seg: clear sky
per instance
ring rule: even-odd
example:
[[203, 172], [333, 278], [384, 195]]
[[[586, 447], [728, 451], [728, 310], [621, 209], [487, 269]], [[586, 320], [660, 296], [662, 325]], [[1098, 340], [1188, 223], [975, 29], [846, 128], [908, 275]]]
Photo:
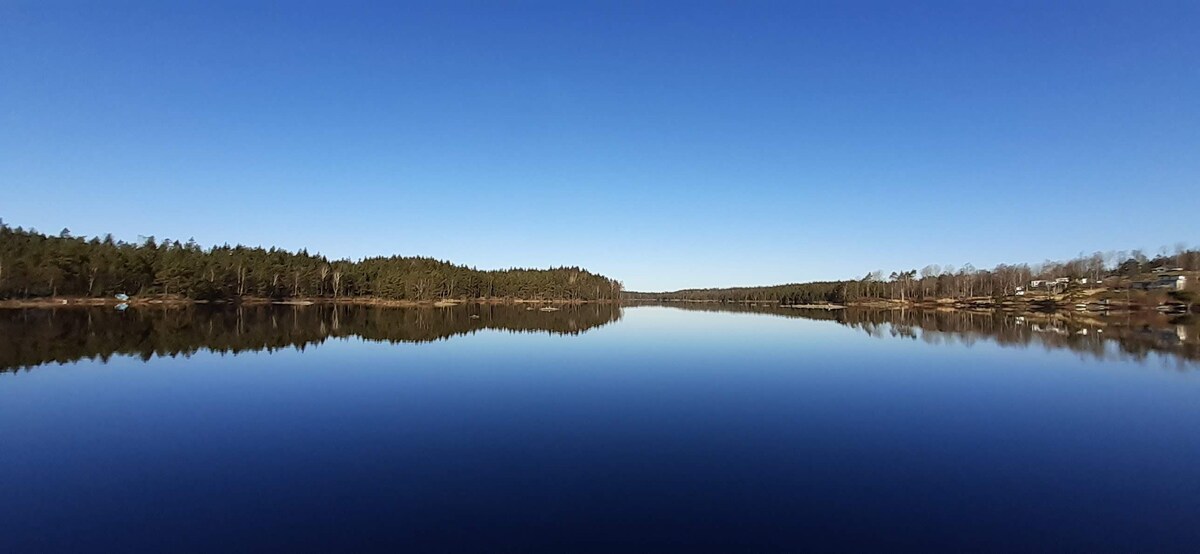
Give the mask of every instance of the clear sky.
[[404, 4], [204, 2], [26, 2], [0, 1], [0, 216], [10, 225], [136, 240], [138, 235], [299, 248], [339, 257], [391, 254], [426, 255], [483, 268], [577, 264], [621, 279], [634, 291], [859, 277], [870, 270], [1060, 259], [1086, 252], [1200, 243], [1200, 2], [776, 2], [504, 2]]

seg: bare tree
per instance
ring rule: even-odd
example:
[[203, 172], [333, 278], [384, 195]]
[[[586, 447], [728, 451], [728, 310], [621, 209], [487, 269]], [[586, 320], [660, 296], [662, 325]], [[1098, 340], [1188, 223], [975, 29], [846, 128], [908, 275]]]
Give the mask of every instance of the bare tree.
[[429, 281], [426, 277], [422, 276], [413, 281], [413, 286], [415, 298], [418, 300], [423, 300], [428, 289], [429, 285]]
[[328, 264], [321, 264], [318, 269], [318, 274], [319, 278], [318, 285], [318, 295], [322, 295], [324, 292], [324, 284], [330, 273], [330, 268]]
[[245, 294], [246, 277], [246, 269], [243, 264], [239, 262], [236, 269], [237, 291], [238, 296], [241, 296]]
[[87, 286], [89, 296], [94, 295], [94, 285], [96, 278], [97, 273], [99, 268], [93, 263], [89, 265], [87, 281], [88, 281], [88, 288]]

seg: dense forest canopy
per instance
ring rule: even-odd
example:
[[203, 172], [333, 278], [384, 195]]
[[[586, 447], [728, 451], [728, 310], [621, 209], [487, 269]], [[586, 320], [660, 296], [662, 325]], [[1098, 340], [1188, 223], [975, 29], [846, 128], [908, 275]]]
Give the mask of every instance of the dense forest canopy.
[[412, 300], [508, 298], [585, 301], [620, 299], [621, 282], [575, 267], [539, 269], [478, 270], [426, 257], [373, 257], [356, 261], [334, 260], [302, 250], [294, 253], [283, 249], [225, 245], [203, 248], [191, 240], [185, 242], [147, 238], [139, 243], [120, 242], [109, 235], [102, 238], [75, 237], [65, 228], [57, 237], [0, 224], [0, 299], [29, 298], [64, 295], [98, 297], [115, 295], [173, 294], [200, 300], [234, 299], [244, 297], [285, 298], [314, 297], [340, 298], [359, 297]]
[[777, 302], [783, 304], [845, 303], [859, 301], [904, 299], [995, 297], [1014, 294], [1018, 287], [1027, 286], [1032, 280], [1043, 279], [1069, 278], [1074, 281], [1087, 278], [1091, 284], [1108, 279], [1127, 279], [1158, 269], [1200, 270], [1200, 250], [1177, 246], [1172, 254], [1164, 250], [1152, 258], [1140, 251], [1099, 253], [1062, 262], [1048, 261], [1038, 264], [1001, 264], [992, 269], [977, 270], [969, 264], [959, 269], [929, 265], [919, 271], [915, 269], [893, 272], [886, 277], [882, 271], [872, 272], [856, 280], [798, 283], [769, 286], [727, 288], [689, 289], [667, 292], [625, 292], [625, 299], [736, 302]]

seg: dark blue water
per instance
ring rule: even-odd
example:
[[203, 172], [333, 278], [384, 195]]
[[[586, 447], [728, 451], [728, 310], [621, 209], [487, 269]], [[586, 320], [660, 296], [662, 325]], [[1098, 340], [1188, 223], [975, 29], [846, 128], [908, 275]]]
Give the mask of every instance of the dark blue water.
[[336, 336], [298, 350], [135, 357], [43, 365], [0, 376], [0, 551], [436, 550], [684, 550], [1195, 551], [1200, 543], [1200, 373], [1192, 362], [1154, 354], [1141, 359], [1084, 355], [1066, 348], [1000, 345], [991, 340], [917, 340], [885, 331], [874, 336], [835, 322], [745, 314], [640, 307], [625, 309], [619, 319], [577, 333], [515, 332], [483, 328], [430, 342], [381, 342]]

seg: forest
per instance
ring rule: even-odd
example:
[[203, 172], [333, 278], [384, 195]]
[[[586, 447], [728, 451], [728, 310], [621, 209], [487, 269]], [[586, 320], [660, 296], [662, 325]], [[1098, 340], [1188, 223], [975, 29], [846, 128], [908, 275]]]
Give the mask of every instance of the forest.
[[271, 248], [226, 245], [203, 248], [193, 241], [147, 239], [134, 243], [116, 240], [111, 236], [89, 238], [72, 236], [67, 228], [55, 236], [0, 224], [0, 300], [64, 296], [87, 297], [170, 295], [196, 300], [235, 300], [243, 298], [317, 298], [340, 299], [367, 298], [420, 301], [455, 299], [504, 299], [590, 301], [618, 301], [622, 291], [621, 282], [575, 267], [532, 269], [480, 270], [426, 257], [397, 256], [331, 260], [322, 255]]
[[1086, 278], [1095, 283], [1113, 278], [1128, 279], [1151, 272], [1155, 268], [1180, 269], [1186, 271], [1200, 271], [1200, 250], [1177, 246], [1172, 253], [1164, 249], [1152, 258], [1141, 251], [1097, 253], [1065, 261], [1047, 261], [1037, 264], [1002, 264], [990, 269], [977, 269], [969, 264], [961, 267], [930, 265], [920, 269], [896, 271], [885, 276], [882, 271], [875, 271], [855, 280], [797, 283], [769, 286], [727, 288], [687, 289], [669, 292], [626, 292], [622, 297], [632, 300], [660, 300], [726, 302], [769, 302], [791, 305], [833, 303], [840, 304], [878, 300], [918, 300], [950, 298], [1000, 297], [1014, 294], [1017, 289], [1036, 279], [1053, 279], [1065, 277], [1074, 280]]

